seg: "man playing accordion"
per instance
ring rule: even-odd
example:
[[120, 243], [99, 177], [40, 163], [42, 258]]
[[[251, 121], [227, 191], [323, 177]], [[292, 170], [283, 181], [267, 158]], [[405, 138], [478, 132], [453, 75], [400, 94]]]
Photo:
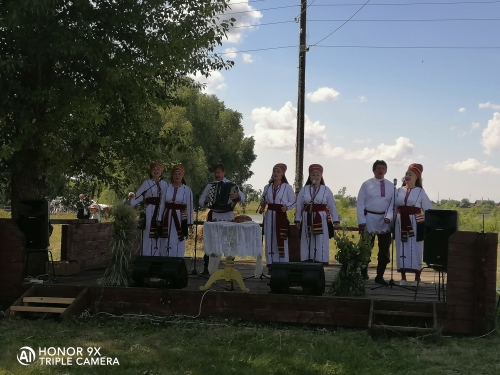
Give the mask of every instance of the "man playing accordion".
[[[244, 201], [245, 197], [243, 193], [239, 190], [230, 194], [229, 199], [233, 204], [228, 204], [227, 208], [219, 210], [211, 209], [210, 210], [207, 217], [207, 221], [230, 221], [234, 219], [234, 214], [232, 210], [235, 203]], [[203, 208], [212, 204], [210, 194], [212, 188], [215, 183], [225, 182], [226, 183], [231, 183], [231, 181], [225, 178], [225, 169], [224, 164], [220, 163], [213, 166], [212, 170], [213, 170], [215, 181], [211, 183], [207, 184], [199, 200], [199, 205]], [[202, 274], [208, 274], [208, 267], [209, 257], [205, 253], [204, 258], [204, 269]]]

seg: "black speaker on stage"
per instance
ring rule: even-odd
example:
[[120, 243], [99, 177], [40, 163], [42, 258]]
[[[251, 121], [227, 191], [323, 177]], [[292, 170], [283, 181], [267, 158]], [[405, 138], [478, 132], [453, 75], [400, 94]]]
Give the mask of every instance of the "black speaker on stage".
[[147, 256], [146, 256], [137, 256], [135, 260], [132, 275], [132, 277], [136, 285], [141, 285], [144, 278], [158, 278], [167, 282], [168, 287], [175, 289], [181, 289], [186, 287], [188, 283], [188, 273], [186, 264], [184, 258], [180, 257]]
[[49, 224], [49, 205], [47, 200], [43, 199], [38, 199], [34, 200], [26, 200], [20, 201], [19, 208], [19, 217], [17, 223], [19, 228], [26, 238], [26, 249], [46, 249], [49, 245], [49, 235], [50, 237]]
[[318, 295], [322, 295], [325, 291], [325, 275], [323, 265], [319, 263], [273, 263], [271, 267], [271, 276], [269, 284], [272, 293], [283, 294], [289, 293], [289, 287], [299, 286], [303, 288], [305, 294]]
[[447, 270], [448, 254], [448, 240], [450, 236], [458, 230], [459, 222], [458, 212], [454, 210], [425, 210], [425, 228], [424, 247], [423, 260], [431, 269], [433, 264], [441, 266], [440, 269]]

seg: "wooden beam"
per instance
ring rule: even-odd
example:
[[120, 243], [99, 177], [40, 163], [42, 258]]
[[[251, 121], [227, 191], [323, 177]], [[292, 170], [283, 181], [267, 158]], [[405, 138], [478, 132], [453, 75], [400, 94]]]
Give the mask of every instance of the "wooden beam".
[[61, 314], [67, 309], [65, 308], [49, 307], [37, 306], [11, 306], [9, 311], [22, 312], [36, 312], [55, 313], [59, 313]]
[[50, 297], [24, 297], [23, 300], [24, 303], [42, 303], [61, 304], [65, 304], [69, 305], [76, 299], [74, 298]]
[[89, 305], [89, 298], [88, 287], [85, 287], [68, 307], [65, 312], [61, 314], [61, 319], [64, 320], [74, 315], [79, 314]]

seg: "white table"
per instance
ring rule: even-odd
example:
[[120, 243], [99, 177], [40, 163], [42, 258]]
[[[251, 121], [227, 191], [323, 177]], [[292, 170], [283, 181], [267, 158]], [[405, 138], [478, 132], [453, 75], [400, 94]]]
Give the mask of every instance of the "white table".
[[[206, 290], [217, 280], [224, 279], [228, 282], [237, 281], [243, 291], [250, 291], [244, 286], [241, 274], [233, 268], [235, 256], [244, 257], [251, 256], [257, 259], [254, 275], [258, 278], [262, 273], [262, 253], [261, 230], [259, 224], [252, 222], [234, 223], [236, 222], [217, 221], [219, 222], [205, 222], [203, 228], [204, 250], [206, 254], [210, 256], [208, 269], [211, 276], [206, 285], [200, 288], [200, 290]], [[223, 254], [226, 258], [226, 267], [222, 270], [217, 270], [220, 258]]]

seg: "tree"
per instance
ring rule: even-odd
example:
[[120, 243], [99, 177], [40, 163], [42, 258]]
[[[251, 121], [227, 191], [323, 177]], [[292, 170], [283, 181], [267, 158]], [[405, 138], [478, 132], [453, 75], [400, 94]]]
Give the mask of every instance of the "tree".
[[81, 175], [94, 176], [102, 182], [112, 182], [119, 167], [134, 157], [134, 163], [146, 168], [150, 160], [149, 152], [158, 147], [158, 134], [163, 124], [157, 107], [166, 107], [174, 102], [177, 88], [187, 84], [185, 77], [198, 71], [206, 75], [211, 71], [230, 68], [233, 64], [212, 53], [216, 45], [220, 45], [231, 21], [222, 21], [216, 17], [228, 7], [228, 0], [174, 0], [167, 2], [160, 0], [122, 0], [118, 1], [100, 0], [58, 0], [50, 1], [28, 0], [3, 0], [0, 21], [0, 171], [9, 173], [14, 219], [18, 215], [17, 206], [20, 199], [44, 197], [52, 180], [63, 174], [77, 176]]

